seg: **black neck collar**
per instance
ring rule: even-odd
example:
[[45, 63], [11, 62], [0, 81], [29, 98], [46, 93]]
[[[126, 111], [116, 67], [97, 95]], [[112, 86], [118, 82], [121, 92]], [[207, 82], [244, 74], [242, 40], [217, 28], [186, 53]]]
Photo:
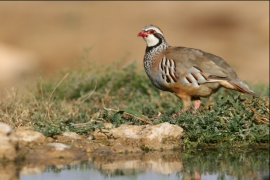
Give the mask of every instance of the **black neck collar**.
[[157, 44], [153, 46], [149, 46], [151, 47], [147, 46], [146, 48], [146, 52], [148, 52], [152, 50], [152, 49], [157, 47], [162, 44], [163, 40], [162, 38], [155, 34], [153, 35], [159, 40]]

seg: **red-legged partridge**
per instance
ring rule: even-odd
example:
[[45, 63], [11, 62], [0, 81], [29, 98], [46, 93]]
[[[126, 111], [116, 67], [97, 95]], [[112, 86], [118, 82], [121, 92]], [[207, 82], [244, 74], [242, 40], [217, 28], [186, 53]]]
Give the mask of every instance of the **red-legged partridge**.
[[167, 43], [161, 30], [157, 26], [151, 25], [146, 25], [138, 35], [144, 39], [147, 45], [144, 57], [144, 67], [147, 74], [153, 85], [159, 89], [164, 91], [168, 91], [173, 93], [182, 100], [184, 107], [184, 111], [188, 110], [191, 106], [193, 100], [195, 112], [200, 106], [201, 102], [199, 97], [208, 97], [222, 86], [228, 89], [236, 90], [240, 92], [247, 93], [256, 96], [256, 95], [244, 82], [240, 80], [235, 72], [222, 58], [198, 49], [176, 46], [171, 46]]

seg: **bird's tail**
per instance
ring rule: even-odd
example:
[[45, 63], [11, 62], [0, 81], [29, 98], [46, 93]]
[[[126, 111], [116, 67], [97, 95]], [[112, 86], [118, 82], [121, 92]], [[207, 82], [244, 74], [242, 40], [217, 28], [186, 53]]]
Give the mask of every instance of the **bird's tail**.
[[248, 87], [248, 85], [243, 82], [239, 79], [236, 80], [228, 82], [231, 84], [232, 84], [235, 89], [235, 90], [245, 93], [249, 94], [253, 96], [258, 97], [258, 95]]

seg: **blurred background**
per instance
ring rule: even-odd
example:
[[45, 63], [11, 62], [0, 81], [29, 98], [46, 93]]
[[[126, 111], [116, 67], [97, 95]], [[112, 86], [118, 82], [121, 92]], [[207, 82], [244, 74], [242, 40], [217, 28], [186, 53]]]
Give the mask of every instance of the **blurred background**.
[[162, 29], [169, 44], [196, 48], [206, 51], [219, 56], [226, 60], [235, 70], [242, 79], [251, 83], [269, 83], [269, 1], [237, 2], [232, 1], [204, 2], [122, 2], [101, 2], [93, 1], [71, 2], [67, 1], [45, 2], [11, 2], [0, 1], [0, 89], [7, 91], [11, 88], [18, 86], [23, 82], [53, 73], [62, 68], [75, 67], [77, 62], [88, 52], [88, 59], [102, 67], [109, 63], [122, 59], [126, 62], [137, 61], [139, 67], [143, 69], [142, 62], [146, 44], [142, 39], [136, 36], [144, 26], [151, 23], [158, 26]]

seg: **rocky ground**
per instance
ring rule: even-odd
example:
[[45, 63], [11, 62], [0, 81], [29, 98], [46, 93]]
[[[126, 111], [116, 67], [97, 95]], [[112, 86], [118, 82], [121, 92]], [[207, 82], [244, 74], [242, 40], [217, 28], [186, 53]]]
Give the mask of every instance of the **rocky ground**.
[[[90, 158], [97, 155], [109, 155], [114, 153], [121, 154], [136, 154], [151, 150], [156, 151], [171, 150], [179, 148], [181, 144], [181, 138], [183, 130], [181, 127], [167, 123], [164, 123], [156, 125], [145, 125], [141, 126], [123, 125], [117, 128], [112, 128], [112, 124], [109, 123], [105, 124], [105, 129], [97, 129], [88, 137], [82, 136], [72, 132], [66, 132], [61, 135], [56, 135], [52, 137], [46, 137], [41, 133], [22, 127], [12, 130], [10, 126], [0, 122], [0, 140], [1, 144], [0, 149], [0, 160], [3, 162], [16, 162], [24, 164], [40, 166], [45, 167], [45, 165], [63, 165], [72, 163], [74, 161], [79, 161]], [[20, 169], [24, 174], [28, 171], [33, 171], [33, 169], [29, 170], [25, 169]]]
[[[247, 153], [234, 154], [232, 150], [223, 152], [215, 151], [211, 156], [208, 151], [203, 151], [194, 159], [194, 151], [185, 154], [181, 151], [171, 151], [178, 148], [181, 143], [181, 137], [183, 131], [181, 127], [164, 123], [156, 125], [147, 125], [139, 126], [123, 125], [114, 129], [110, 123], [105, 124], [105, 128], [101, 129], [96, 129], [90, 136], [86, 137], [73, 132], [66, 132], [61, 135], [56, 135], [52, 137], [46, 137], [42, 134], [25, 127], [13, 129], [7, 124], [0, 123], [0, 179], [6, 179], [19, 180], [21, 175], [41, 173], [48, 170], [46, 165], [52, 165], [49, 171], [53, 171], [64, 168], [87, 168], [83, 165], [92, 164], [101, 174], [114, 176], [120, 169], [123, 176], [126, 175], [134, 174], [134, 170], [139, 174], [148, 171], [164, 175], [169, 175], [176, 172], [180, 172], [190, 179], [197, 177], [200, 179], [200, 172], [204, 172], [201, 167], [205, 168], [207, 172], [212, 172], [213, 167], [219, 166], [221, 172], [224, 172], [224, 168], [230, 165], [232, 166], [244, 160], [246, 165], [240, 165], [238, 170], [229, 171], [235, 176], [241, 172], [250, 176], [258, 177], [257, 170], [251, 173], [249, 169], [253, 167], [255, 169], [262, 166], [266, 169], [268, 162], [261, 159], [267, 157], [266, 151], [256, 151], [246, 147]], [[196, 161], [196, 166], [189, 161]], [[227, 163], [228, 154], [231, 158]], [[190, 167], [193, 172], [188, 172]], [[256, 162], [256, 168], [252, 162]], [[214, 168], [213, 173], [217, 173]]]

